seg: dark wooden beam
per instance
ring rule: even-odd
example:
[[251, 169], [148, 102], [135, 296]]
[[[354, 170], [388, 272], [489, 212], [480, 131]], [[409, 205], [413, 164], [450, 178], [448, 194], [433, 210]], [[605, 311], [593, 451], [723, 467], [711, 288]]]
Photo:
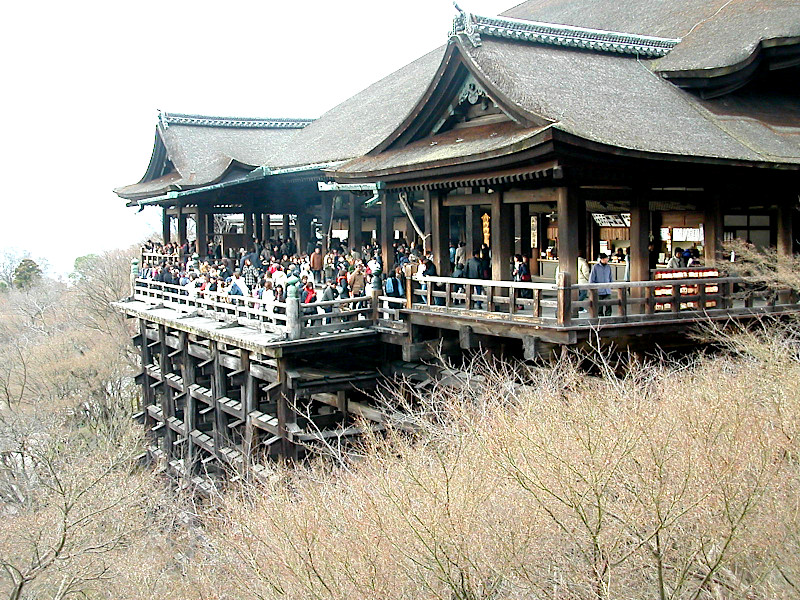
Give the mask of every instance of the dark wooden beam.
[[333, 210], [334, 194], [326, 193], [321, 195], [321, 224], [320, 228], [322, 237], [321, 243], [322, 255], [327, 254], [330, 247], [330, 241], [329, 237], [331, 226], [331, 222]]
[[704, 244], [705, 260], [706, 266], [716, 266], [720, 263], [722, 250], [723, 238], [723, 220], [721, 204], [721, 194], [716, 191], [712, 191], [707, 196], [705, 200], [704, 211]]
[[271, 229], [270, 225], [271, 213], [262, 213], [261, 222], [262, 222], [261, 233], [261, 239], [263, 244], [266, 245], [271, 236]]
[[288, 213], [284, 213], [283, 216], [281, 234], [281, 239], [288, 239], [290, 231], [290, 218]]
[[207, 237], [207, 221], [206, 214], [202, 209], [198, 208], [195, 218], [196, 235], [195, 250], [199, 257], [202, 258], [207, 255], [208, 242]]
[[423, 201], [424, 219], [424, 228], [423, 230], [425, 235], [424, 248], [424, 252], [427, 253], [431, 252], [433, 247], [432, 222], [432, 204], [435, 194], [432, 194], [428, 189], [423, 192], [424, 203]]
[[362, 198], [354, 194], [349, 194], [348, 211], [348, 245], [352, 248], [354, 247], [360, 250], [363, 245], [362, 226], [362, 207], [363, 205]]
[[513, 222], [514, 212], [512, 206], [503, 202], [503, 191], [491, 193], [491, 244], [492, 278], [496, 280], [511, 280], [511, 257], [513, 248], [514, 226]]
[[187, 242], [187, 216], [183, 209], [179, 205], [178, 210], [178, 242], [181, 246]]
[[637, 191], [631, 202], [630, 249], [630, 281], [646, 281], [650, 279], [649, 264], [650, 222], [649, 195], [647, 190], [642, 189]]
[[559, 187], [557, 197], [558, 227], [558, 252], [559, 270], [563, 273], [569, 273], [571, 282], [577, 282], [577, 262], [580, 246], [579, 224], [581, 219], [579, 214], [581, 211], [585, 212], [585, 206], [580, 200], [574, 187]]
[[171, 238], [171, 218], [166, 207], [162, 211], [162, 239], [165, 244], [170, 242]]
[[793, 253], [794, 240], [793, 229], [793, 215], [796, 210], [796, 200], [790, 197], [789, 199], [781, 199], [778, 204], [777, 211], [777, 252], [779, 257], [791, 257]]
[[384, 271], [387, 272], [394, 267], [394, 251], [392, 245], [394, 238], [394, 216], [396, 212], [396, 206], [398, 201], [396, 192], [381, 192], [380, 223], [380, 237], [379, 242], [381, 250], [381, 254], [384, 265]]
[[449, 209], [444, 203], [447, 191], [437, 191], [430, 194], [431, 230], [433, 260], [438, 276], [449, 276], [450, 272], [449, 247]]

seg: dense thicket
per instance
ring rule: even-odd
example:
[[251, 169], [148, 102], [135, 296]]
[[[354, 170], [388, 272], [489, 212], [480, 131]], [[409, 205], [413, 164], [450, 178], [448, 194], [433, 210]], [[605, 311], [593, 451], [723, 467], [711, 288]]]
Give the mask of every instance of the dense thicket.
[[[393, 431], [366, 441], [347, 457], [331, 447], [331, 457], [299, 468], [276, 466], [268, 483], [242, 483], [201, 504], [175, 494], [159, 478], [135, 466], [139, 432], [128, 420], [136, 395], [129, 378], [135, 366], [123, 320], [105, 309], [103, 302], [126, 294], [128, 261], [122, 254], [99, 258], [71, 288], [45, 280], [28, 290], [14, 290], [1, 297], [0, 424], [0, 593], [11, 598], [459, 598], [676, 598], [794, 598], [800, 585], [800, 330], [796, 324], [765, 323], [749, 331], [714, 331], [720, 351], [675, 361], [663, 357], [617, 365], [599, 359], [590, 376], [571, 359], [545, 368], [477, 360], [467, 370], [468, 382], [459, 390], [444, 388], [400, 406], [419, 427], [416, 435]], [[387, 389], [385, 402], [400, 403]]]

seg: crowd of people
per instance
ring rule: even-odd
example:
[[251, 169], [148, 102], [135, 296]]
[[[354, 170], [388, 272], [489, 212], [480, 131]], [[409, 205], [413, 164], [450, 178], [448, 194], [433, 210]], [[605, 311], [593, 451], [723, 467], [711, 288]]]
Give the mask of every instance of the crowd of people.
[[[139, 277], [181, 287], [188, 296], [197, 296], [207, 292], [260, 299], [264, 303], [286, 301], [287, 297], [298, 297], [304, 305], [365, 296], [371, 288], [380, 288], [385, 296], [404, 298], [408, 278], [416, 274], [436, 275], [436, 271], [430, 255], [425, 255], [422, 248], [400, 241], [393, 244], [388, 271], [379, 246], [373, 241], [360, 247], [350, 246], [336, 239], [331, 240], [330, 251], [323, 253], [321, 243], [312, 243], [302, 252], [293, 239], [278, 238], [263, 242], [257, 239], [248, 248], [240, 248], [236, 253], [226, 252], [217, 241], [210, 239], [202, 255], [195, 253], [195, 243], [176, 244], [148, 241], [143, 248], [145, 258], [139, 272]], [[329, 306], [322, 306], [322, 312], [330, 312]]]

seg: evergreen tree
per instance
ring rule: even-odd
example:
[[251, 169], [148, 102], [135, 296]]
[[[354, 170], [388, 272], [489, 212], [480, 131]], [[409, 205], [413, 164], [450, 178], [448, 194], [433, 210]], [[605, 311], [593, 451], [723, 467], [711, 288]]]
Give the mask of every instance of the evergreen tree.
[[29, 258], [25, 258], [19, 263], [14, 272], [13, 285], [19, 289], [29, 289], [42, 275], [41, 269], [35, 261]]

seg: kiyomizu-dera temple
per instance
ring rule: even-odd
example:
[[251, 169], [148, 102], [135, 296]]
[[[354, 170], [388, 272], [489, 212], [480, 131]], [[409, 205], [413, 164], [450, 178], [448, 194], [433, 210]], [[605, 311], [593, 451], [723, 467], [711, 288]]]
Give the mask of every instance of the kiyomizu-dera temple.
[[[224, 434], [251, 448], [254, 431], [263, 430], [288, 453], [307, 432], [287, 412], [284, 399], [313, 398], [346, 423], [348, 400], [358, 403], [342, 362], [352, 345], [370, 359], [359, 376], [362, 391], [391, 365], [402, 371], [437, 347], [448, 355], [485, 346], [530, 359], [557, 346], [581, 343], [592, 335], [657, 344], [658, 336], [684, 333], [699, 321], [798, 311], [797, 293], [743, 284], [723, 242], [738, 239], [788, 255], [796, 251], [800, 164], [800, 3], [783, 0], [530, 0], [494, 18], [458, 11], [448, 42], [313, 120], [291, 118], [245, 119], [161, 113], [152, 158], [141, 182], [114, 190], [133, 207], [163, 210], [165, 242], [172, 238], [171, 221], [177, 220], [177, 246], [191, 242], [202, 259], [212, 238], [230, 253], [270, 238], [292, 239], [291, 248], [303, 253], [319, 245], [325, 254], [337, 236], [348, 249], [376, 239], [386, 270], [394, 265], [396, 244], [419, 245], [432, 259], [436, 274], [408, 279], [402, 299], [385, 297], [377, 288], [362, 301], [334, 300], [339, 316], [320, 320], [315, 311], [291, 297], [276, 312], [253, 300], [225, 302], [140, 278], [123, 310], [140, 319], [147, 403], [160, 407], [161, 421], [150, 414], [153, 428], [175, 417], [175, 400], [156, 405], [153, 388], [174, 389], [180, 398], [192, 398], [191, 384], [203, 388], [192, 403], [228, 401], [239, 408], [218, 409], [230, 422], [211, 422], [211, 453], [218, 457]], [[579, 270], [579, 256], [594, 264], [601, 252], [625, 260], [610, 263], [614, 283], [586, 283]], [[487, 267], [478, 277], [455, 276], [450, 247], [463, 244], [466, 260], [477, 251]], [[513, 282], [514, 254], [521, 255], [532, 276]], [[692, 257], [692, 265], [668, 263], [678, 249]], [[178, 438], [193, 430], [185, 417]], [[183, 380], [179, 387], [163, 383], [170, 376]], [[262, 428], [253, 412], [275, 424]]]

